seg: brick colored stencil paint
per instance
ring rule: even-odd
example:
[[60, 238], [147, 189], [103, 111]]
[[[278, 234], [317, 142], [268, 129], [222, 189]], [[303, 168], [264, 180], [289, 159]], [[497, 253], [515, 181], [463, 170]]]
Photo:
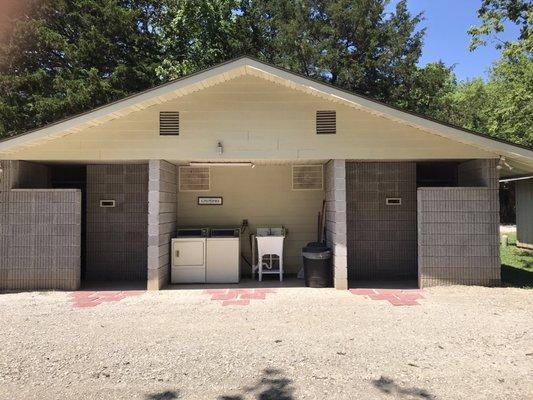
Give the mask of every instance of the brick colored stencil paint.
[[145, 291], [126, 290], [128, 291], [81, 291], [73, 292], [68, 294], [68, 300], [74, 308], [87, 308], [94, 307], [100, 304], [108, 302], [117, 302], [125, 298], [142, 295]]
[[265, 300], [269, 294], [276, 293], [276, 289], [268, 288], [259, 288], [255, 289], [206, 289], [202, 293], [211, 296], [211, 300], [221, 301], [222, 306], [244, 306], [249, 305], [251, 300]]
[[382, 300], [387, 301], [394, 306], [408, 306], [421, 305], [417, 300], [424, 299], [423, 291], [416, 289], [411, 290], [391, 289], [379, 289], [357, 288], [355, 289], [350, 289], [350, 292], [355, 295], [360, 295], [365, 296], [373, 300]]

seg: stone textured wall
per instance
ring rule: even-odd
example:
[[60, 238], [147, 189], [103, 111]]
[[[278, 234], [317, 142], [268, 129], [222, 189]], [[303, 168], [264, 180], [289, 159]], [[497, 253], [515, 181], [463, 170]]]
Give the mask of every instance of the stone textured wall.
[[[87, 205], [86, 240], [86, 274], [85, 279], [89, 281], [120, 280], [146, 280], [147, 274], [146, 256], [147, 258], [147, 237], [148, 169], [146, 164], [123, 165], [114, 164], [110, 165], [87, 165]], [[112, 208], [100, 207], [100, 200], [116, 200], [116, 206]]]
[[[347, 167], [348, 253], [349, 279], [355, 281], [417, 279], [417, 228], [416, 197], [416, 164], [411, 162], [349, 162]], [[401, 205], [386, 205], [386, 198], [401, 198]]]
[[49, 178], [46, 166], [32, 163], [14, 161], [2, 164], [3, 171], [0, 188], [0, 290], [38, 290], [43, 289], [76, 290], [80, 283], [81, 208], [81, 191], [73, 189], [13, 189], [13, 187], [46, 187]]
[[148, 290], [158, 290], [169, 283], [170, 267], [170, 248], [171, 238], [174, 237], [176, 229], [177, 207], [177, 181], [176, 166], [163, 160], [150, 160], [149, 165], [149, 195], [148, 256]]
[[326, 207], [326, 238], [328, 245], [333, 249], [334, 283], [335, 288], [343, 290], [348, 289], [347, 260], [346, 197], [346, 164], [345, 160], [331, 160], [325, 166], [325, 185]]
[[418, 188], [418, 223], [419, 245], [419, 280], [421, 286], [450, 285], [454, 284], [477, 285], [498, 285], [500, 281], [499, 232], [499, 204], [498, 191], [490, 188], [470, 187], [460, 187], [456, 188]]

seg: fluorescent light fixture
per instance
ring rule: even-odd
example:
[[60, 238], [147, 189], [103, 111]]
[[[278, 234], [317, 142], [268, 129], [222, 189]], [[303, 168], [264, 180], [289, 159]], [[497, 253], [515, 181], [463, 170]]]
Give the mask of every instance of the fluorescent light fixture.
[[191, 162], [190, 161], [189, 166], [194, 167], [209, 167], [213, 166], [228, 167], [249, 167], [254, 168], [255, 164], [251, 162]]
[[529, 175], [531, 176], [526, 176], [511, 178], [504, 179], [500, 179], [499, 182], [511, 182], [515, 181], [524, 180], [533, 179], [533, 176]]

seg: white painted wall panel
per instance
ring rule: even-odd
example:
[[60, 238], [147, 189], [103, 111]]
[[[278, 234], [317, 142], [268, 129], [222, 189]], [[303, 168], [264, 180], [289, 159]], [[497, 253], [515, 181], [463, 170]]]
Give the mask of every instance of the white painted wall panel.
[[[285, 269], [287, 273], [296, 273], [301, 265], [301, 249], [306, 243], [316, 240], [317, 230], [317, 214], [321, 209], [324, 196], [324, 190], [292, 190], [291, 173], [291, 165], [259, 165], [254, 168], [246, 167], [211, 167], [211, 190], [207, 192], [178, 192], [178, 226], [183, 227], [193, 226], [198, 227], [207, 226], [238, 227], [243, 219], [248, 219], [253, 234], [256, 227], [274, 227], [285, 226], [288, 230], [288, 235], [285, 241]], [[197, 206], [197, 196], [223, 196], [223, 206]], [[248, 231], [241, 239], [241, 248], [250, 262], [251, 258]], [[249, 275], [250, 269], [246, 263], [242, 263], [243, 272]]]
[[[305, 159], [328, 159], [335, 158], [358, 159], [428, 159], [451, 158], [491, 158], [494, 154], [395, 122], [343, 104], [333, 102], [251, 76], [242, 76], [236, 79], [139, 111], [94, 127], [15, 152], [1, 155], [2, 158], [32, 160], [138, 160], [157, 159], [180, 160], [203, 159], [253, 159], [276, 160], [300, 158]], [[316, 135], [315, 130], [315, 111], [324, 109], [337, 111], [337, 135]], [[180, 111], [180, 136], [161, 137], [158, 132], [159, 111]], [[218, 141], [224, 142], [224, 154], [220, 157], [215, 146]]]

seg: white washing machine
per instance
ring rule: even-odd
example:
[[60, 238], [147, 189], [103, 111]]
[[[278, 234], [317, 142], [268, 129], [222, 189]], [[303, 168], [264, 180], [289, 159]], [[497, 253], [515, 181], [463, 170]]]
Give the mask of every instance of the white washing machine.
[[207, 249], [207, 236], [209, 236], [209, 230], [204, 227], [199, 229], [180, 229], [177, 233], [178, 238], [172, 239], [171, 246], [171, 283], [206, 283]]
[[212, 228], [210, 237], [207, 240], [207, 256], [206, 279], [206, 283], [238, 283], [240, 279], [240, 228]]

